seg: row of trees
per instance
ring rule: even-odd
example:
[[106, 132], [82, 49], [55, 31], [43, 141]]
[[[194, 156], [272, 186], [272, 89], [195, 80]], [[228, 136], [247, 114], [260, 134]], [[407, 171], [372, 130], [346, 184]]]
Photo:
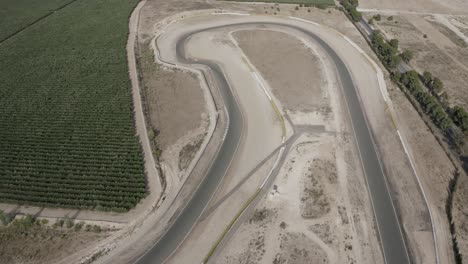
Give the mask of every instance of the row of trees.
[[403, 61], [409, 63], [413, 57], [413, 53], [409, 50], [405, 50], [400, 54], [398, 50], [399, 46], [399, 41], [396, 39], [392, 39], [387, 42], [383, 36], [379, 31], [374, 31], [371, 37], [371, 41], [379, 57], [384, 64], [388, 67], [393, 69]]
[[420, 76], [416, 71], [412, 70], [399, 75], [399, 71], [393, 74], [394, 80], [403, 84], [413, 95], [417, 99], [425, 113], [427, 113], [438, 127], [442, 129], [445, 133], [451, 128], [453, 124], [449, 117], [442, 106], [434, 96], [433, 96], [424, 89], [420, 81]]
[[456, 125], [466, 134], [468, 134], [468, 113], [463, 107], [459, 106], [450, 107], [447, 102], [447, 94], [444, 90], [444, 85], [442, 81], [438, 78], [433, 76], [430, 72], [424, 71], [422, 77], [421, 75], [421, 80], [424, 84], [429, 90], [439, 101], [443, 105], [447, 112], [450, 116], [454, 123]]
[[342, 2], [341, 3], [353, 20], [353, 21], [357, 22], [361, 20], [362, 18], [362, 14], [356, 9], [358, 5], [358, 0], [342, 0]]

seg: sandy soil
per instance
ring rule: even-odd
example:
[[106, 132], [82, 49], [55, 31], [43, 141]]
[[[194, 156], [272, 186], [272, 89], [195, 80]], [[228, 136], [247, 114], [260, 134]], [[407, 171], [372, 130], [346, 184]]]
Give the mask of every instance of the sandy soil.
[[12, 225], [7, 228], [0, 226], [0, 258], [0, 262], [12, 264], [21, 263], [52, 263], [57, 260], [65, 257], [75, 252], [77, 248], [83, 248], [89, 245], [94, 245], [99, 244], [102, 240], [110, 235], [110, 232], [104, 231], [98, 233], [90, 231], [77, 231], [67, 229], [35, 226], [28, 228], [17, 227]]
[[395, 0], [391, 1], [381, 0], [363, 0], [359, 1], [360, 8], [373, 9], [384, 9], [395, 10], [405, 12], [417, 12], [432, 13], [453, 14], [468, 15], [468, 2], [461, 0], [446, 0], [442, 1], [432, 0]]
[[[319, 108], [323, 95], [320, 88], [325, 84], [321, 78], [322, 72], [318, 58], [311, 53], [306, 51], [310, 49], [302, 43], [292, 38], [287, 34], [269, 31], [256, 30], [254, 31], [238, 31], [233, 34], [246, 54], [259, 71], [263, 73], [262, 75], [271, 86], [279, 101], [288, 106], [288, 110], [310, 111]], [[279, 51], [289, 55], [282, 58], [281, 63], [278, 63], [278, 57], [272, 55]], [[302, 69], [294, 74], [290, 74], [291, 68]], [[301, 88], [306, 86], [308, 89]]]

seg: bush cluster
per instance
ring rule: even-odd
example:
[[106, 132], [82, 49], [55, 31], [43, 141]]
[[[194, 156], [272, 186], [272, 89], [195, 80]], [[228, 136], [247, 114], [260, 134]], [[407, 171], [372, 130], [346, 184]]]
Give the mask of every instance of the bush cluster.
[[353, 20], [353, 21], [357, 22], [361, 20], [362, 18], [362, 14], [356, 9], [358, 5], [358, 0], [342, 0], [341, 3]]

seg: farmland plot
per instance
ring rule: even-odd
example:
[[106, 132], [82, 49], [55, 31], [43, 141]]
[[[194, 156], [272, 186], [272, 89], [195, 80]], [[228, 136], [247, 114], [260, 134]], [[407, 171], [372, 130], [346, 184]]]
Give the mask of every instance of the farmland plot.
[[[74, 2], [0, 44], [0, 127], [0, 202], [22, 203], [44, 206], [126, 211], [135, 206], [146, 194], [146, 182], [144, 172], [144, 163], [139, 142], [135, 133], [132, 103], [125, 48], [128, 31], [128, 17], [138, 0], [80, 0]], [[0, 5], [7, 4], [24, 5], [23, 1], [2, 1]], [[47, 0], [40, 3], [57, 3], [57, 0]]]
[[52, 0], [42, 1], [20, 0], [2, 0], [0, 3], [0, 42], [12, 35], [44, 17], [76, 0]]

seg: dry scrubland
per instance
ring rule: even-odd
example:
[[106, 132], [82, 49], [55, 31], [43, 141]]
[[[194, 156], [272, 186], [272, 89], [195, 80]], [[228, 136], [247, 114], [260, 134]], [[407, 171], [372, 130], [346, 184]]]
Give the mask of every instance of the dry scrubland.
[[43, 219], [34, 219], [31, 217], [17, 217], [17, 219], [7, 227], [0, 227], [0, 263], [7, 263], [11, 264], [18, 263], [51, 263], [74, 253], [78, 249], [85, 246], [91, 242], [94, 243], [101, 241], [109, 235], [109, 231], [102, 229], [98, 226], [87, 225], [81, 222], [75, 223], [71, 220], [61, 220], [51, 223]]
[[381, 9], [396, 10], [404, 12], [425, 12], [434, 13], [453, 14], [468, 15], [468, 2], [463, 0], [446, 0], [442, 1], [436, 0], [395, 0], [391, 1], [383, 0], [360, 0], [358, 5], [362, 8], [377, 9]]
[[[2, 75], [0, 79], [0, 139], [0, 202], [22, 203], [42, 206], [125, 211], [135, 206], [146, 194], [146, 185], [141, 148], [134, 129], [132, 101], [125, 49], [128, 31], [128, 18], [137, 0], [90, 1], [84, 0], [73, 3], [34, 24], [0, 44], [0, 67]], [[21, 27], [24, 23], [20, 21], [25, 16], [31, 16], [28, 21], [47, 11], [27, 12], [28, 8], [35, 9], [34, 5], [28, 6], [22, 1], [4, 1], [0, 4], [17, 13], [2, 18], [2, 29], [6, 19], [13, 20]], [[40, 1], [45, 5], [58, 6], [58, 1]]]

